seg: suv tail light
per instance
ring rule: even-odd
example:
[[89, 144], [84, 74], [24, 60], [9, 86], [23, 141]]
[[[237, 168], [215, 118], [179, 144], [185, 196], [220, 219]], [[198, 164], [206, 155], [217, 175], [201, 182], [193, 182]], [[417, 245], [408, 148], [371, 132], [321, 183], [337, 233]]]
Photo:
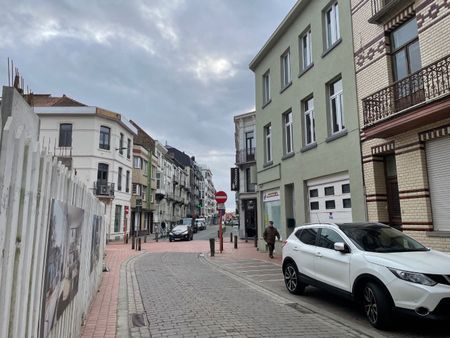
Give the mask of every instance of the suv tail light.
[[289, 241], [286, 240], [284, 241], [283, 242], [282, 247], [284, 247], [287, 243]]

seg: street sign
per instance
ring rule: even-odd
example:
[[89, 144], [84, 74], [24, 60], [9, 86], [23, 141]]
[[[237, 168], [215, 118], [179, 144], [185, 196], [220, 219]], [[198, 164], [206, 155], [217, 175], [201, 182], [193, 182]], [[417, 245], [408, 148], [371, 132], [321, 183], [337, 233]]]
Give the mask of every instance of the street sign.
[[217, 203], [225, 203], [227, 199], [227, 194], [223, 191], [217, 191], [215, 195], [215, 199]]
[[225, 204], [223, 203], [218, 203], [217, 208], [217, 209], [222, 210], [222, 209], [225, 210]]

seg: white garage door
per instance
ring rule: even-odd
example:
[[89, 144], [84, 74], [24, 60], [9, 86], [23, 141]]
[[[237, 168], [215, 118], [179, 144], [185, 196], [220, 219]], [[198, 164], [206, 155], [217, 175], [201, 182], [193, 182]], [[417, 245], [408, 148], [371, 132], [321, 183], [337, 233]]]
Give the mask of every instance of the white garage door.
[[312, 222], [335, 222], [337, 223], [352, 222], [351, 196], [350, 189], [350, 185], [348, 175], [335, 175], [307, 181], [308, 195], [309, 221]]
[[426, 147], [428, 174], [433, 218], [433, 222], [435, 230], [450, 231], [450, 136], [426, 142]]

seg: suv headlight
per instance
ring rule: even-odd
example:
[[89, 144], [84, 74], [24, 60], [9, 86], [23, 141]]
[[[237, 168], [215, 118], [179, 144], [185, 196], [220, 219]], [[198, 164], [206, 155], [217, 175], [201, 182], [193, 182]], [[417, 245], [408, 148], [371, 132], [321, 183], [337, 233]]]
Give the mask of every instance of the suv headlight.
[[414, 283], [430, 286], [433, 286], [437, 284], [437, 283], [425, 275], [421, 273], [411, 272], [392, 268], [388, 268], [395, 276], [403, 280], [408, 281]]
[[188, 230], [187, 230], [183, 232], [182, 235], [184, 235], [188, 234]]

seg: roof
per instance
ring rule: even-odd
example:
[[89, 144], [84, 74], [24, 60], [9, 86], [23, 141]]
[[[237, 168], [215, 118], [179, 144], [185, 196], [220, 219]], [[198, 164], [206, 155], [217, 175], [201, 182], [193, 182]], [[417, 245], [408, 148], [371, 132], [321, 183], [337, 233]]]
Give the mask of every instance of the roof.
[[86, 106], [86, 105], [69, 97], [64, 94], [60, 97], [52, 97], [51, 94], [27, 94], [23, 96], [31, 106], [40, 107], [47, 107], [54, 106], [63, 107], [82, 106]]
[[253, 111], [249, 112], [237, 115], [234, 116], [234, 121], [236, 121], [236, 120], [248, 117], [256, 116], [256, 111]]
[[294, 6], [272, 34], [264, 45], [258, 53], [249, 64], [249, 67], [253, 72], [262, 60], [268, 53], [273, 47], [279, 39], [288, 29], [295, 20], [300, 13], [308, 4], [312, 0], [298, 0]]

